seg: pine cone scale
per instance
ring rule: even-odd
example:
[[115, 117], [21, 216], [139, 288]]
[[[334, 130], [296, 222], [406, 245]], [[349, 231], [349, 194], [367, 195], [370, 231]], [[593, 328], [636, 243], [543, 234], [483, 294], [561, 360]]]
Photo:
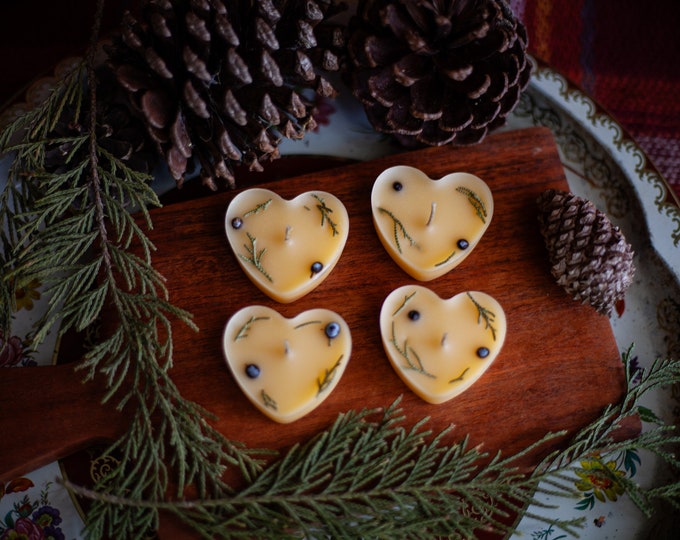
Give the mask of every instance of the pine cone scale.
[[167, 127], [170, 123], [169, 109], [167, 96], [163, 93], [153, 90], [149, 90], [142, 94], [140, 104], [145, 117], [152, 127], [159, 129]]
[[181, 155], [187, 159], [191, 157], [192, 153], [191, 146], [191, 140], [187, 132], [185, 123], [182, 116], [179, 112], [172, 126], [170, 133], [171, 140], [174, 142], [173, 146]]
[[442, 117], [442, 95], [435, 90], [440, 84], [432, 78], [421, 79], [410, 86], [411, 103], [410, 112], [414, 117], [424, 120], [436, 120]]
[[212, 76], [208, 70], [206, 64], [202, 61], [201, 57], [188, 46], [185, 46], [182, 57], [185, 64], [189, 65], [188, 71], [204, 82], [209, 83], [212, 78]]
[[228, 132], [222, 127], [221, 133], [218, 137], [218, 142], [221, 153], [233, 161], [237, 161], [241, 159], [242, 155], [238, 148], [233, 142], [229, 136]]
[[189, 34], [201, 41], [206, 43], [211, 41], [211, 33], [208, 28], [205, 20], [193, 11], [188, 11], [186, 15], [186, 28]]
[[161, 14], [157, 12], [150, 15], [150, 20], [153, 31], [157, 36], [167, 38], [169, 38], [173, 35], [167, 23], [166, 18], [161, 15]]
[[412, 54], [408, 54], [395, 62], [392, 67], [392, 75], [399, 84], [407, 88], [427, 76], [431, 72], [431, 67], [428, 62], [423, 62], [422, 58]]
[[261, 17], [257, 17], [255, 21], [256, 37], [261, 44], [272, 50], [279, 50], [279, 43], [273, 30]]
[[261, 56], [260, 73], [261, 77], [270, 84], [278, 87], [283, 84], [283, 78], [281, 72], [277, 63], [267, 51], [263, 51]]
[[250, 85], [253, 81], [247, 64], [233, 47], [227, 51], [226, 65], [227, 71], [235, 80], [237, 85]]
[[210, 111], [199, 90], [197, 90], [191, 80], [187, 80], [184, 85], [183, 92], [184, 101], [193, 113], [200, 118], [206, 119], [210, 119]]
[[129, 65], [124, 65], [115, 70], [115, 74], [118, 82], [127, 90], [132, 93], [137, 93], [138, 91], [150, 88], [152, 81], [151, 77], [147, 73]]
[[423, 143], [432, 146], [441, 146], [450, 143], [456, 136], [456, 132], [445, 131], [440, 129], [437, 124], [430, 123], [425, 125], [421, 132], [418, 136], [418, 140]]
[[241, 106], [239, 101], [235, 96], [231, 89], [228, 89], [225, 94], [223, 102], [223, 108], [228, 118], [229, 118], [236, 124], [240, 126], [246, 125], [247, 121], [247, 113]]
[[168, 151], [166, 155], [166, 161], [170, 172], [173, 178], [180, 184], [187, 166], [187, 158], [183, 156], [179, 149], [173, 146]]
[[150, 48], [146, 48], [144, 52], [145, 59], [150, 68], [159, 76], [165, 79], [172, 79], [173, 75], [163, 59], [154, 49]]
[[392, 107], [401, 95], [399, 87], [396, 83], [390, 71], [380, 71], [369, 77], [367, 81], [367, 85], [370, 96], [384, 107]]
[[416, 135], [422, 131], [423, 125], [423, 121], [412, 115], [410, 111], [410, 100], [403, 99], [394, 103], [393, 106], [388, 108], [385, 120], [389, 126], [391, 126], [394, 131], [399, 130], [399, 134]]
[[395, 4], [389, 3], [381, 12], [381, 17], [383, 25], [391, 30], [398, 39], [406, 44], [411, 51], [418, 52], [428, 50], [427, 41], [418, 30], [417, 26], [410, 24], [410, 20], [403, 13]]
[[224, 40], [229, 46], [234, 48], [240, 46], [240, 41], [237, 35], [227, 17], [218, 13], [215, 17], [215, 29], [218, 37]]
[[348, 53], [355, 63], [366, 66], [368, 69], [386, 65], [396, 61], [403, 56], [404, 51], [402, 46], [392, 38], [384, 38], [377, 36], [370, 35], [360, 30], [350, 37], [348, 44]]

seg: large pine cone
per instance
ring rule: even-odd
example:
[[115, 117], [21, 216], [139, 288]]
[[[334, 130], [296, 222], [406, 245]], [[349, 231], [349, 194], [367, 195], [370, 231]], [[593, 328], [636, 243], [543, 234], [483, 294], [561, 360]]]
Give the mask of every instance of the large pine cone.
[[528, 84], [531, 68], [526, 55], [527, 37], [525, 28], [515, 17], [504, 0], [360, 0], [357, 16], [350, 21], [348, 40], [348, 65], [349, 83], [356, 97], [362, 101], [370, 122], [376, 130], [393, 134], [404, 145], [474, 144], [482, 140], [489, 131], [504, 124], [506, 117], [517, 104], [521, 90]]
[[609, 315], [617, 302], [623, 299], [626, 291], [632, 283], [635, 270], [633, 263], [633, 252], [620, 230], [611, 223], [605, 214], [598, 210], [591, 202], [566, 192], [555, 190], [546, 190], [538, 199], [540, 231], [544, 238], [552, 266], [551, 270], [558, 283], [577, 301], [590, 304], [600, 313]]
[[278, 157], [278, 145], [282, 137], [297, 139], [316, 126], [312, 115], [314, 94], [326, 97], [335, 96], [335, 89], [314, 68], [329, 71], [339, 70], [338, 55], [344, 46], [343, 34], [339, 27], [321, 23], [338, 11], [333, 0], [146, 0], [138, 19], [127, 13], [120, 33], [108, 50], [109, 64], [143, 115], [149, 130], [175, 179], [181, 186], [192, 157], [198, 161], [204, 183], [215, 190], [217, 177], [234, 186], [233, 164], [245, 162], [251, 170], [261, 170], [261, 161]]

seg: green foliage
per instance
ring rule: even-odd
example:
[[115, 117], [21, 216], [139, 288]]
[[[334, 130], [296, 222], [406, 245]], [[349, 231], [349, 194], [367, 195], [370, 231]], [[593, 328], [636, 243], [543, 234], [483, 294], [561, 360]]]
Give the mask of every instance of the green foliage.
[[[79, 366], [86, 378], [105, 377], [109, 390], [105, 399], [134, 411], [128, 432], [105, 452], [120, 456], [120, 464], [92, 490], [69, 484], [69, 490], [93, 500], [86, 524], [91, 537], [141, 538], [158, 525], [160, 510], [173, 514], [206, 537], [350, 537], [421, 538], [434, 536], [471, 537], [476, 530], [507, 530], [504, 519], [532, 503], [549, 514], [535, 499], [536, 492], [578, 499], [580, 493], [573, 487], [573, 473], [582, 472], [581, 461], [606, 460], [606, 455], [645, 448], [673, 467], [680, 465], [671, 447], [680, 444], [680, 437], [649, 410], [641, 407], [641, 397], [654, 388], [680, 382], [680, 361], [660, 360], [638, 378], [633, 377], [629, 351], [624, 354], [628, 385], [624, 402], [606, 408], [600, 417], [573, 437], [563, 450], [550, 454], [530, 475], [515, 467], [518, 460], [564, 434], [549, 434], [515, 456], [486, 455], [463, 438], [452, 444], [448, 433], [431, 434], [423, 420], [410, 427], [396, 403], [386, 410], [351, 411], [339, 416], [333, 425], [309, 441], [295, 447], [266, 467], [253, 451], [223, 437], [210, 426], [208, 413], [182, 397], [167, 372], [172, 364], [172, 327], [178, 323], [194, 326], [189, 314], [170, 303], [164, 281], [152, 266], [153, 246], [144, 232], [151, 224], [150, 208], [160, 205], [147, 176], [131, 169], [100, 146], [96, 136], [96, 88], [92, 53], [85, 63], [65, 78], [41, 107], [24, 115], [0, 135], [0, 151], [13, 155], [7, 186], [0, 196], [0, 322], [6, 330], [11, 323], [15, 289], [36, 279], [44, 284], [49, 301], [45, 316], [36, 323], [35, 342], [40, 342], [50, 331], [89, 330], [105, 315], [111, 330], [90, 348]], [[615, 478], [647, 516], [659, 500], [680, 509], [680, 485], [676, 482], [644, 489], [627, 478]], [[614, 433], [624, 420], [637, 413], [652, 424], [633, 440], [617, 441]], [[74, 137], [53, 137], [54, 128], [68, 113], [74, 121], [89, 119], [87, 132]], [[45, 153], [56, 146], [66, 149], [63, 169], [46, 168]], [[556, 522], [548, 515], [533, 516], [568, 533], [576, 533], [580, 521]], [[222, 480], [228, 467], [239, 471], [245, 486], [237, 491]], [[196, 498], [186, 497], [190, 487]]]
[[[548, 457], [537, 469], [536, 478], [544, 478], [558, 489], [567, 490], [574, 477], [568, 474], [589, 473], [580, 463], [584, 461], [599, 465], [597, 470], [619, 485], [645, 516], [650, 517], [654, 512], [656, 503], [670, 504], [673, 508], [680, 509], [680, 482], [672, 481], [665, 485], [648, 488], [642, 487], [630, 478], [619, 476], [606, 465], [611, 455], [620, 454], [629, 457], [625, 467], [636, 467], [630, 456], [643, 449], [658, 457], [661, 463], [676, 470], [680, 470], [680, 460], [676, 454], [680, 441], [676, 426], [666, 424], [655, 415], [639, 415], [643, 396], [654, 390], [680, 383], [680, 360], [656, 359], [648, 370], [639, 373], [634, 371], [631, 359], [632, 346], [622, 354], [626, 373], [627, 391], [622, 403], [608, 406], [595, 421], [578, 432], [563, 450]], [[645, 422], [642, 432], [636, 437], [626, 440], [617, 440], [616, 433], [622, 424], [637, 417]]]
[[[532, 473], [523, 473], [516, 465], [519, 459], [546, 446], [565, 433], [549, 434], [518, 454], [508, 457], [490, 456], [469, 445], [465, 436], [458, 443], [447, 443], [447, 431], [436, 435], [425, 429], [426, 419], [406, 428], [406, 420], [396, 403], [385, 411], [373, 410], [351, 411], [340, 415], [331, 427], [304, 444], [297, 445], [250, 480], [244, 488], [225, 497], [173, 501], [90, 490], [70, 485], [71, 490], [110, 506], [137, 512], [150, 508], [172, 513], [206, 538], [270, 537], [283, 538], [317, 537], [428, 538], [439, 536], [469, 538], [482, 529], [502, 532], [511, 529], [506, 520], [514, 512], [524, 514], [529, 504], [540, 510], [527, 514], [570, 535], [576, 535], [584, 520], [556, 521], [550, 514], [554, 506], [541, 505], [535, 497], [538, 492], [578, 500], [581, 494], [574, 486], [574, 475], [584, 462], [602, 461], [602, 472], [607, 475], [606, 456], [643, 448], [652, 452], [672, 467], [680, 464], [668, 446], [680, 443], [671, 426], [655, 425], [631, 440], [618, 441], [614, 433], [636, 410], [642, 397], [657, 386], [680, 382], [680, 361], [658, 361], [634, 384], [631, 379], [624, 402], [606, 408], [600, 417], [571, 438], [562, 450], [550, 454]], [[646, 515], [650, 516], [655, 502], [664, 502], [679, 508], [680, 486], [677, 482], [645, 489], [613, 473], [611, 479], [621, 483], [630, 497]], [[632, 373], [629, 350], [623, 355], [627, 373]]]
[[[261, 467], [251, 452], [225, 439], [209, 425], [207, 412], [182, 397], [167, 373], [172, 364], [172, 327], [176, 322], [194, 327], [190, 314], [170, 304], [163, 278], [153, 267], [150, 259], [154, 248], [143, 230], [151, 226], [149, 210], [160, 203], [150, 184], [151, 177], [134, 170], [100, 146], [97, 137], [96, 80], [92, 53], [87, 60], [60, 82], [43, 105], [19, 118], [0, 135], [0, 152], [12, 157], [7, 184], [0, 197], [1, 325], [9, 336], [16, 288], [38, 279], [49, 299], [45, 313], [36, 323], [33, 345], [41, 343], [50, 332], [89, 331], [104, 317], [111, 330], [87, 352], [78, 366], [87, 379], [104, 376], [109, 390], [103, 401], [114, 400], [119, 409], [127, 405], [135, 412], [128, 432], [109, 449], [121, 456], [122, 467], [103, 480], [98, 488], [135, 497], [161, 498], [172, 488], [179, 494], [191, 483], [201, 496], [229, 493], [229, 487], [220, 480], [227, 466], [237, 466], [247, 478]], [[114, 536], [134, 538], [157, 524], [158, 516], [155, 508], [123, 512], [118, 508], [95, 503], [87, 520], [91, 536], [98, 537], [104, 531]], [[54, 129], [60, 123], [76, 123], [87, 126], [86, 132], [70, 137], [54, 137]], [[63, 150], [63, 167], [49, 167], [46, 161], [47, 152], [56, 149]]]

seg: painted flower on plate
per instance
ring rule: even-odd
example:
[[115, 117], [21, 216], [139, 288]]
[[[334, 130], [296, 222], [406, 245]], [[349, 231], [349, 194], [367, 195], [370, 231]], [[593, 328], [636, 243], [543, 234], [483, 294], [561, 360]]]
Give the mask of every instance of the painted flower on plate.
[[17, 336], [12, 336], [7, 340], [5, 340], [2, 331], [0, 331], [0, 367], [10, 367], [19, 364], [24, 356], [23, 345], [22, 340]]
[[32, 518], [34, 522], [44, 529], [49, 527], [53, 528], [60, 524], [62, 520], [59, 510], [50, 506], [42, 506], [32, 514]]
[[1, 540], [44, 540], [45, 538], [44, 531], [30, 519], [25, 517], [19, 517], [14, 523], [12, 527], [4, 531], [0, 539]]
[[[5, 514], [4, 510], [0, 515], [0, 540], [66, 540], [60, 526], [62, 519], [59, 509], [52, 506], [49, 501], [49, 489], [52, 482], [48, 482], [40, 493], [39, 498], [35, 498], [28, 494], [23, 495], [20, 499], [13, 502], [10, 511]], [[5, 486], [5, 496], [23, 491], [27, 491], [34, 486], [33, 482], [23, 477], [11, 481]]]
[[32, 310], [34, 306], [34, 300], [40, 300], [41, 294], [38, 289], [41, 285], [40, 281], [33, 279], [27, 284], [17, 287], [15, 292], [16, 310], [20, 311], [21, 309]]
[[605, 502], [606, 500], [615, 501], [625, 492], [623, 485], [618, 479], [624, 477], [625, 473], [617, 468], [617, 463], [613, 460], [604, 462], [596, 456], [594, 459], [582, 461], [581, 465], [583, 469], [575, 473], [580, 479], [574, 483], [578, 489], [583, 492], [591, 492], [600, 502]]

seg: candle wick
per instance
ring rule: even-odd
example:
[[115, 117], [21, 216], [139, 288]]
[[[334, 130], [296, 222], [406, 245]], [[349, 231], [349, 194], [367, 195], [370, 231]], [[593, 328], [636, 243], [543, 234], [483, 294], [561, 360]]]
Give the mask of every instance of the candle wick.
[[288, 340], [284, 340], [284, 347], [285, 355], [288, 356], [289, 356], [291, 351], [290, 350], [289, 342]]
[[292, 229], [292, 226], [288, 225], [287, 224], [285, 231], [285, 241], [289, 241]]
[[436, 208], [436, 202], [432, 202], [431, 205], [431, 210], [426, 226], [430, 226], [433, 221]]
[[441, 347], [444, 347], [446, 345], [446, 341], [448, 336], [448, 333], [444, 333], [441, 340]]

